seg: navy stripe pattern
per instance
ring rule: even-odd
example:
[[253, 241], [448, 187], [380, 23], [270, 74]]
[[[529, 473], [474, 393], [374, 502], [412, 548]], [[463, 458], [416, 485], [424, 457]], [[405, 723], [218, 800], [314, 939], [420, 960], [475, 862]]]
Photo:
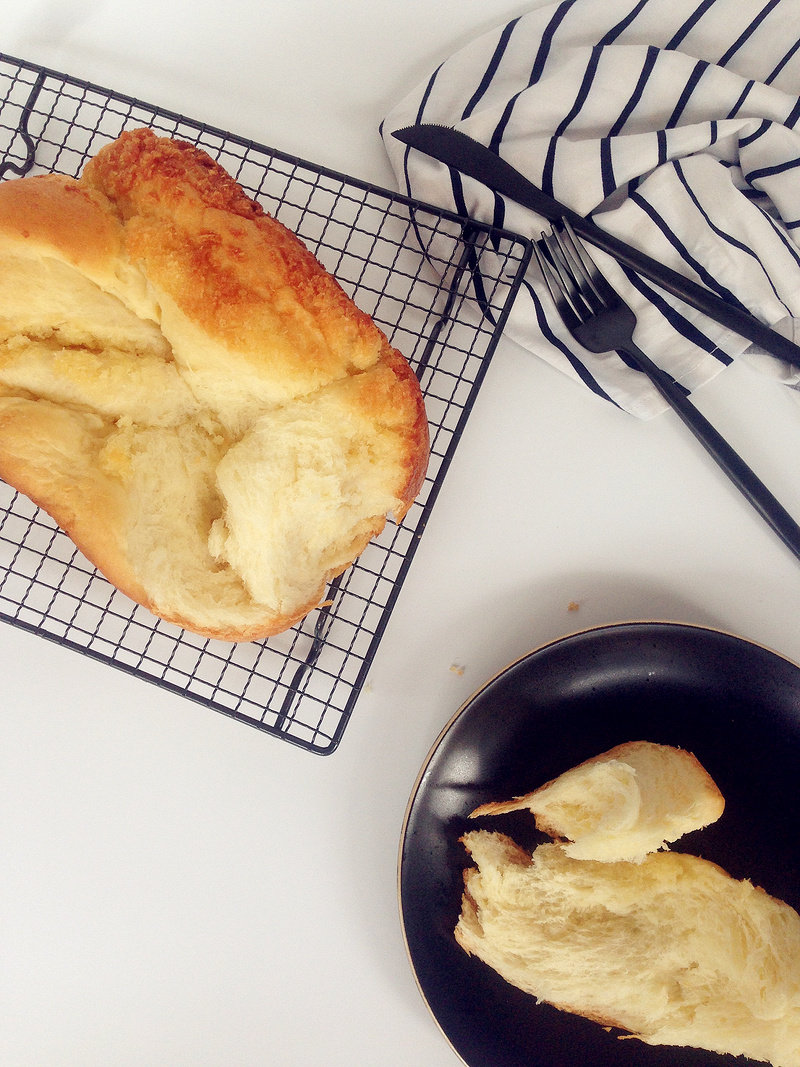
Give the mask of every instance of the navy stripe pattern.
[[[535, 238], [547, 224], [543, 219], [394, 140], [391, 131], [419, 121], [456, 126], [503, 156], [548, 193], [633, 244], [767, 322], [791, 329], [800, 317], [800, 0], [541, 0], [536, 8], [475, 40], [445, 61], [386, 117], [380, 131], [403, 193]], [[746, 349], [747, 342], [597, 253], [601, 266], [634, 307], [638, 318], [637, 341], [690, 392]], [[598, 395], [643, 418], [664, 410], [661, 400], [640, 374], [614, 355], [598, 356], [578, 349], [554, 313], [535, 266], [520, 291], [506, 330], [517, 341], [555, 365]]]

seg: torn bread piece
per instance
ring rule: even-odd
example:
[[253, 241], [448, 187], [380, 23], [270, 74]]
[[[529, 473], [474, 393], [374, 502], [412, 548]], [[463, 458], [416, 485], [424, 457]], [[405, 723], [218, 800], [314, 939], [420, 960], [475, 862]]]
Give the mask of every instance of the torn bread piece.
[[467, 868], [461, 914], [454, 934], [458, 943], [519, 989], [560, 1009], [625, 1031], [648, 1044], [693, 1047], [748, 1057], [780, 1067], [800, 1066], [800, 915], [748, 881], [737, 881], [716, 865], [695, 856], [671, 852], [653, 852], [641, 863], [576, 860], [556, 844], [541, 844], [531, 856], [502, 834], [476, 829], [462, 839], [476, 866]]
[[530, 793], [509, 801], [487, 803], [472, 811], [471, 817], [494, 815], [520, 810], [531, 810], [538, 829], [554, 838], [563, 840], [565, 853], [575, 858], [605, 861], [637, 860], [692, 831], [708, 826], [722, 816], [725, 800], [713, 780], [693, 754], [679, 748], [643, 741], [624, 743], [574, 767]]

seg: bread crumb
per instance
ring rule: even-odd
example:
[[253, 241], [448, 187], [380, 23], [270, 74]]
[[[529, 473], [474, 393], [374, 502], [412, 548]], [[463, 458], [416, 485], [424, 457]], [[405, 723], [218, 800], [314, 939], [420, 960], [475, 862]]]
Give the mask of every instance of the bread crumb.
[[463, 676], [465, 671], [465, 667], [460, 664], [453, 663], [450, 667], [450, 671], [455, 674], [459, 676]]
[[580, 603], [575, 601], [570, 601], [567, 607], [567, 612], [573, 612], [578, 611], [580, 607]]

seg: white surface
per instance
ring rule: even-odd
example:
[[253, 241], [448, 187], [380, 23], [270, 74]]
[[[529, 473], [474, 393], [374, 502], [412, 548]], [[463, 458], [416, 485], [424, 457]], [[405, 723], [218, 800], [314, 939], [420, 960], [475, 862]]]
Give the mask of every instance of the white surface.
[[[631, 618], [676, 619], [730, 630], [800, 661], [800, 567], [671, 415], [646, 425], [619, 414], [512, 345], [501, 345], [424, 537], [361, 699], [336, 754], [320, 758], [5, 625], [0, 630], [4, 696], [0, 724], [0, 1062], [5, 1067], [319, 1067], [451, 1067], [458, 1061], [425, 1009], [407, 963], [397, 916], [395, 858], [406, 801], [431, 742], [462, 701], [496, 670], [539, 643], [591, 625]], [[393, 184], [376, 129], [386, 109], [455, 46], [526, 6], [498, 0], [380, 0], [138, 3], [29, 0], [4, 12], [2, 50], [142, 98], [379, 184]], [[793, 512], [800, 517], [800, 402], [743, 366], [727, 371], [695, 399]]]

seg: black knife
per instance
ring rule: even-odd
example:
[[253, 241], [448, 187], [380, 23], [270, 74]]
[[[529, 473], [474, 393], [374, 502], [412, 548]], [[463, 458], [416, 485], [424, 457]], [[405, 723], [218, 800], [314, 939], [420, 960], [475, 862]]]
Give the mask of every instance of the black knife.
[[393, 136], [402, 142], [479, 181], [492, 190], [537, 213], [553, 223], [568, 219], [574, 230], [592, 244], [686, 303], [780, 359], [800, 367], [800, 347], [750, 314], [605, 231], [589, 218], [580, 215], [545, 193], [491, 149], [460, 131], [449, 127], [432, 124], [419, 124], [394, 131]]

